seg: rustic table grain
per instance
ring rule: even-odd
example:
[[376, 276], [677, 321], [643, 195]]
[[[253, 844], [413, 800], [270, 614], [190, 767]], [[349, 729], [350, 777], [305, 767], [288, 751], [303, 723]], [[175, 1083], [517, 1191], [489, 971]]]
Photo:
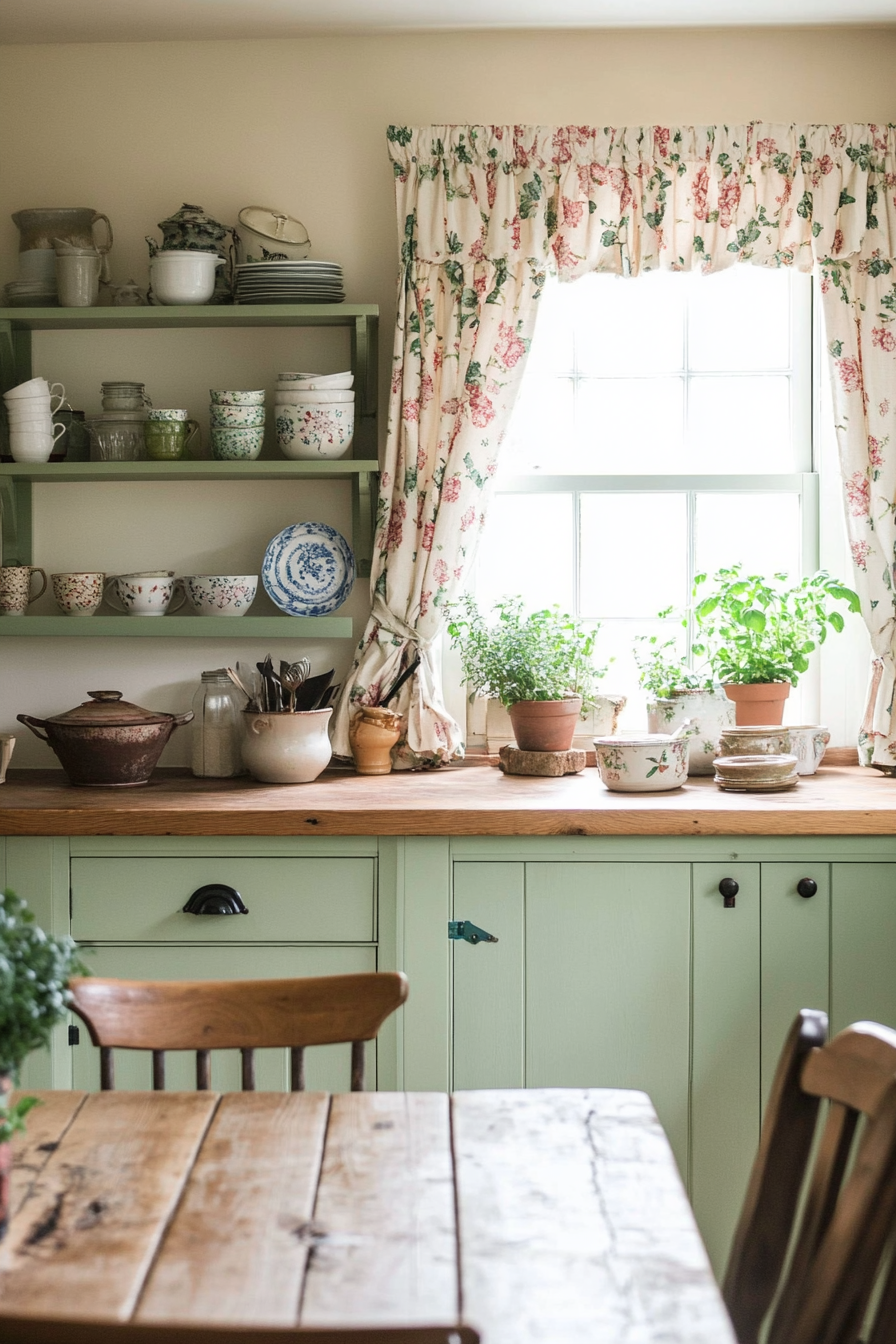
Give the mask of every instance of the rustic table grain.
[[483, 1344], [620, 1344], [620, 1340], [685, 1344], [734, 1344], [734, 1337], [662, 1129], [646, 1095], [635, 1091], [535, 1089], [457, 1093], [275, 1094], [47, 1092], [29, 1118], [28, 1135], [16, 1139], [12, 1220], [0, 1253], [0, 1338], [4, 1314], [84, 1320], [253, 1324], [272, 1327], [468, 1323], [481, 1329]]

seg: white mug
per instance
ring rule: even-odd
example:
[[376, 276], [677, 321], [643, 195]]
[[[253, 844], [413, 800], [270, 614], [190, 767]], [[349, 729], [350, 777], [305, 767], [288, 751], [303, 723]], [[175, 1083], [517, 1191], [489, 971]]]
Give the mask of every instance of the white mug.
[[55, 267], [59, 306], [66, 307], [96, 306], [98, 299], [100, 274], [102, 265], [102, 257], [98, 254], [57, 253]]
[[35, 430], [19, 430], [11, 428], [9, 434], [9, 449], [14, 461], [37, 463], [48, 461], [58, 438], [65, 432], [65, 426], [61, 423], [52, 427], [55, 432], [43, 432]]

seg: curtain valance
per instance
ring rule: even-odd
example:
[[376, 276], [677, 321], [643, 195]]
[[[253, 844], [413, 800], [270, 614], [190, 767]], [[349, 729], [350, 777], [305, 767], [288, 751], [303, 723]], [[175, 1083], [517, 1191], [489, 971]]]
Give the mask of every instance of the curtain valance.
[[887, 258], [896, 255], [896, 127], [889, 125], [800, 126], [754, 122], [739, 126], [603, 128], [580, 127], [470, 126], [390, 127], [388, 137], [397, 190], [404, 259], [445, 264], [527, 257], [552, 260], [561, 279], [570, 280], [593, 270], [632, 275], [659, 268], [716, 271], [742, 261], [811, 270], [815, 261], [878, 251]]

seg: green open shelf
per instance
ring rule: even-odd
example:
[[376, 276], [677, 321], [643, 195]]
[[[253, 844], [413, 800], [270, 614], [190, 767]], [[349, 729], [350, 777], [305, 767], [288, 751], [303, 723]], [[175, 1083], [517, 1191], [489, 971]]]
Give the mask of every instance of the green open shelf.
[[162, 638], [192, 637], [254, 639], [258, 640], [310, 638], [353, 638], [353, 624], [350, 617], [330, 616], [323, 617], [249, 616], [235, 618], [190, 616], [95, 616], [91, 617], [35, 616], [27, 615], [0, 617], [0, 637], [46, 637], [62, 635], [75, 638], [143, 637]]
[[379, 471], [377, 460], [360, 459], [297, 461], [279, 460], [234, 461], [114, 462], [0, 463], [0, 478], [37, 483], [61, 483], [111, 481], [123, 482], [218, 480], [250, 480], [310, 478], [321, 480], [346, 479]]
[[9, 322], [13, 329], [37, 331], [50, 330], [147, 330], [173, 328], [219, 328], [265, 326], [352, 326], [359, 319], [377, 318], [378, 305], [341, 303], [343, 304], [207, 305], [72, 308], [0, 308], [0, 322]]

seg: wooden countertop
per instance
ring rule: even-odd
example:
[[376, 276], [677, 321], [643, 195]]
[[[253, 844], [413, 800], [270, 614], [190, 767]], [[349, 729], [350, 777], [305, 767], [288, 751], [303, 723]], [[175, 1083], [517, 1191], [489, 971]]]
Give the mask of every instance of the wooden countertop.
[[593, 767], [579, 775], [553, 779], [505, 776], [489, 765], [468, 764], [422, 773], [398, 772], [386, 777], [360, 777], [348, 770], [329, 770], [311, 785], [269, 786], [243, 778], [232, 780], [197, 779], [182, 771], [157, 771], [149, 786], [134, 789], [72, 788], [60, 771], [11, 771], [0, 791], [0, 835], [14, 836], [419, 835], [605, 835], [626, 836], [717, 835], [804, 836], [896, 835], [896, 780], [859, 767], [824, 767], [790, 791], [770, 794], [725, 794], [709, 778], [695, 778], [678, 791], [656, 794], [609, 793]]

